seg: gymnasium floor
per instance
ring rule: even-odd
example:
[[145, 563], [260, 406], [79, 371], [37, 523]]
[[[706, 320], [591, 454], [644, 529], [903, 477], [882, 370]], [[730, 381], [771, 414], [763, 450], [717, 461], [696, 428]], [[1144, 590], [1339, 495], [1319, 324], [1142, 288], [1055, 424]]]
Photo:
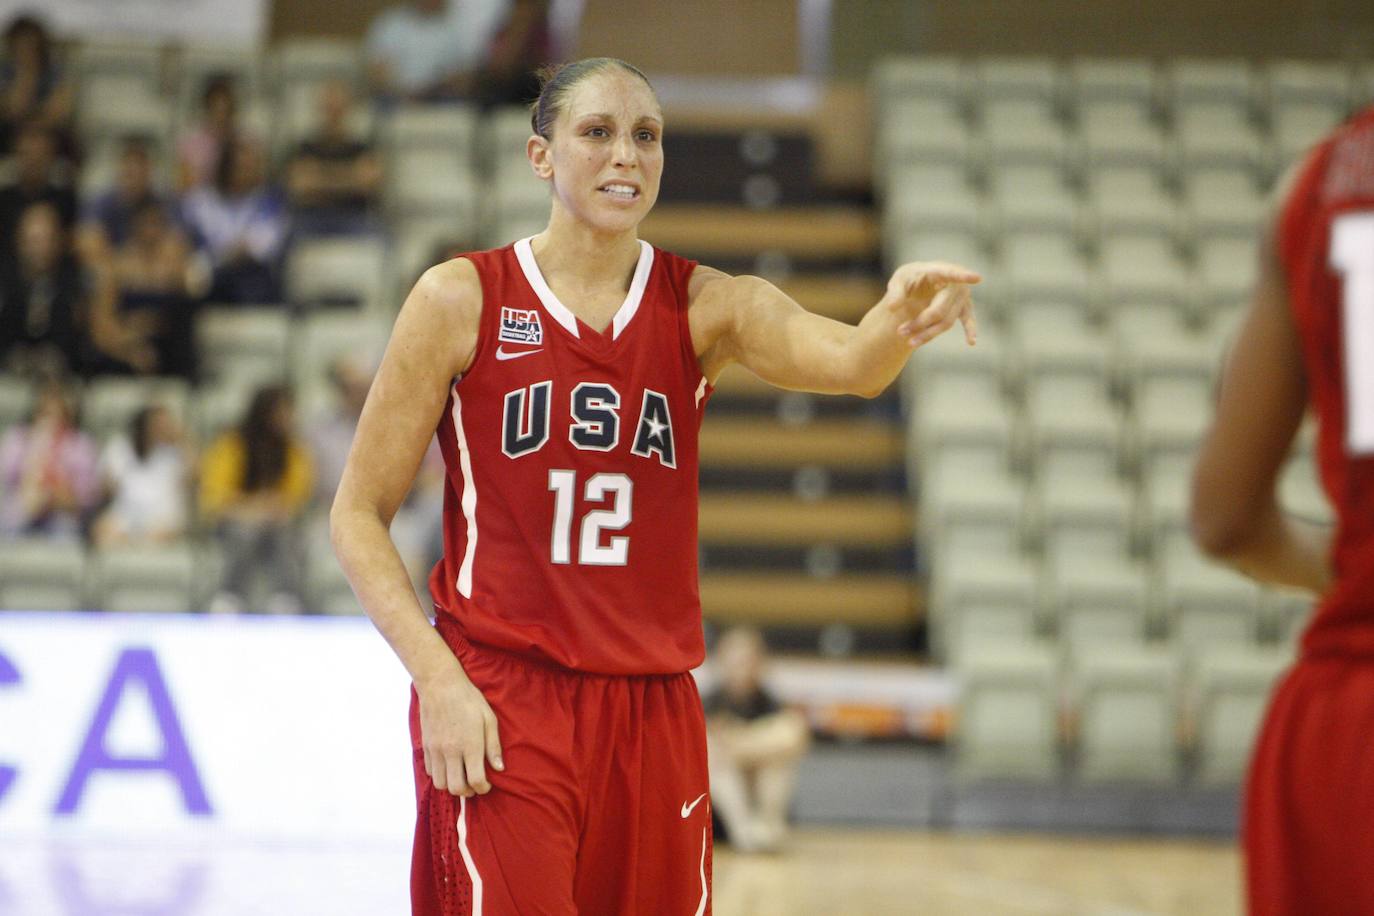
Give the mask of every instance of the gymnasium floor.
[[717, 859], [714, 887], [716, 916], [789, 916], [802, 913], [829, 916], [882, 916], [886, 914], [918, 914], [922, 916], [1025, 916], [1231, 916], [1239, 913], [1239, 861], [1233, 844], [1216, 842], [1100, 839], [1071, 839], [1033, 835], [963, 835], [888, 831], [824, 829], [799, 831], [788, 854], [767, 858], [734, 856], [722, 850]]
[[[716, 916], [884, 916], [889, 913], [928, 916], [1026, 916], [1231, 916], [1238, 913], [1238, 857], [1230, 843], [934, 833], [867, 829], [802, 828], [786, 854], [743, 858], [723, 849], [717, 853], [714, 890]], [[0, 834], [0, 914], [7, 916], [275, 916], [286, 913], [325, 916], [377, 916], [407, 913], [408, 849], [394, 847], [272, 846], [218, 842], [174, 845], [50, 841], [19, 843]]]

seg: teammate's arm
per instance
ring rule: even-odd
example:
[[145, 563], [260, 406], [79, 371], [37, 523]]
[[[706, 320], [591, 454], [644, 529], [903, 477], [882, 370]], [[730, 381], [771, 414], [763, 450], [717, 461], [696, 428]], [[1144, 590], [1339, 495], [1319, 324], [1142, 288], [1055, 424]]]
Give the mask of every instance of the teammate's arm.
[[730, 362], [738, 362], [772, 385], [788, 389], [872, 397], [882, 392], [898, 375], [912, 351], [962, 321], [967, 341], [972, 345], [977, 333], [969, 287], [980, 279], [976, 273], [953, 264], [934, 262], [906, 264], [893, 273], [883, 298], [854, 326], [809, 312], [767, 280], [749, 276], [732, 277], [710, 267], [697, 267], [690, 285], [692, 335], [705, 374], [712, 382]]
[[420, 700], [421, 728], [426, 769], [437, 788], [465, 796], [490, 791], [484, 762], [503, 770], [495, 715], [423, 612], [399, 554], [389, 535], [390, 523], [411, 486], [444, 407], [451, 380], [466, 368], [475, 349], [481, 305], [481, 285], [472, 263], [459, 259], [433, 267], [419, 280], [400, 311], [383, 360], [364, 407], [331, 512], [331, 533], [335, 552], [360, 603], [410, 673]]
[[1204, 441], [1194, 472], [1191, 500], [1192, 535], [1203, 551], [1261, 582], [1323, 592], [1330, 583], [1330, 527], [1286, 515], [1278, 505], [1277, 480], [1306, 408], [1306, 384], [1298, 338], [1287, 297], [1285, 277], [1272, 228], [1261, 241], [1260, 274], [1245, 321], [1224, 365], [1213, 426]]

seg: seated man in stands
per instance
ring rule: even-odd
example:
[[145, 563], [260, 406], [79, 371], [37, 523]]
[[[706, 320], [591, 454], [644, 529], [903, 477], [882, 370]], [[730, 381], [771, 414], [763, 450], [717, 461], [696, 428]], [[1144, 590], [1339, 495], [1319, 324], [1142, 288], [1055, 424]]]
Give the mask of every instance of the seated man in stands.
[[241, 138], [224, 146], [217, 166], [213, 185], [190, 191], [183, 200], [182, 215], [185, 226], [213, 265], [213, 281], [208, 297], [213, 302], [246, 303], [270, 303], [280, 300], [279, 274], [281, 258], [288, 231], [288, 218], [282, 198], [266, 182], [264, 155], [259, 143]]
[[712, 807], [724, 825], [730, 844], [740, 852], [776, 851], [786, 838], [788, 810], [793, 796], [797, 765], [810, 743], [809, 727], [801, 713], [784, 708], [763, 685], [764, 645], [761, 634], [752, 628], [738, 627], [725, 632], [716, 646], [715, 660], [719, 685], [704, 697]]
[[92, 323], [120, 327], [137, 342], [127, 356], [103, 359], [96, 372], [172, 375], [194, 381], [195, 359], [193, 328], [197, 300], [209, 283], [202, 263], [193, 259], [186, 237], [173, 225], [173, 218], [167, 207], [155, 198], [147, 200], [133, 212], [129, 236], [112, 252], [108, 271], [111, 289], [101, 283], [92, 296]]
[[292, 209], [293, 232], [298, 236], [356, 233], [375, 230], [374, 216], [378, 205], [383, 176], [382, 161], [369, 141], [354, 135], [347, 124], [353, 101], [347, 86], [341, 80], [332, 80], [321, 87], [319, 98], [319, 125], [295, 150], [288, 169], [286, 185]]
[[69, 540], [79, 538], [87, 514], [94, 509], [99, 493], [96, 445], [76, 424], [75, 409], [59, 382], [51, 380], [40, 386], [29, 422], [9, 429], [0, 440], [0, 536], [45, 536]]
[[15, 176], [13, 181], [0, 188], [0, 239], [4, 249], [3, 256], [7, 258], [12, 254], [10, 241], [15, 237], [21, 214], [34, 203], [45, 202], [52, 205], [64, 231], [72, 227], [76, 214], [76, 198], [72, 189], [62, 178], [62, 170], [57, 155], [56, 137], [51, 129], [32, 121], [20, 127], [15, 142], [14, 166]]
[[124, 244], [131, 235], [136, 211], [146, 203], [155, 203], [171, 209], [172, 197], [160, 193], [154, 185], [152, 141], [144, 136], [132, 135], [123, 139], [115, 185], [90, 201], [81, 214], [80, 233], [83, 249], [101, 252], [109, 251]]
[[10, 21], [4, 32], [4, 63], [0, 67], [0, 156], [9, 155], [13, 150], [14, 140], [19, 127], [26, 122], [34, 122], [57, 133], [60, 145], [70, 151], [70, 132], [74, 98], [73, 88], [56, 60], [54, 41], [48, 29], [40, 19], [28, 14], [20, 14]]
[[373, 22], [366, 37], [365, 50], [369, 77], [377, 95], [384, 101], [446, 101], [472, 98], [477, 88], [477, 77], [492, 39], [505, 17], [508, 0], [408, 0], [381, 13]]
[[70, 252], [58, 209], [52, 203], [40, 202], [30, 205], [18, 218], [15, 236], [3, 236], [5, 255], [0, 261], [0, 369], [32, 376], [62, 375], [85, 371], [90, 347], [86, 317], [87, 277]]

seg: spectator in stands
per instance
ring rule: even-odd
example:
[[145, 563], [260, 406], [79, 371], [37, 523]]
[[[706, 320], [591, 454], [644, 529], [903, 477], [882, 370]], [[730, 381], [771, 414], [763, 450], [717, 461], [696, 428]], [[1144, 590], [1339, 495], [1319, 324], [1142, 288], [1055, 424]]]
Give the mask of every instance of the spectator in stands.
[[715, 658], [720, 684], [704, 697], [712, 807], [724, 825], [730, 843], [741, 852], [777, 850], [786, 837], [788, 811], [794, 791], [796, 769], [810, 742], [808, 725], [801, 714], [784, 708], [763, 685], [764, 643], [759, 631], [743, 627], [728, 630], [717, 643]]
[[15, 180], [0, 188], [0, 257], [12, 263], [15, 253], [11, 239], [15, 239], [20, 216], [30, 205], [40, 202], [50, 203], [55, 209], [63, 230], [71, 229], [76, 217], [76, 198], [72, 188], [61, 180], [56, 153], [56, 139], [51, 129], [32, 121], [21, 126], [15, 139]]
[[[316, 467], [316, 501], [323, 506], [332, 504], [374, 374], [375, 363], [359, 355], [345, 354], [333, 360], [329, 374], [335, 394], [335, 405], [313, 422], [308, 432]], [[421, 582], [442, 553], [442, 509], [444, 474], [443, 460], [436, 439], [425, 454], [416, 481], [392, 521], [391, 532], [413, 581]]]
[[352, 94], [342, 80], [332, 80], [321, 87], [319, 97], [319, 126], [295, 150], [288, 169], [287, 188], [292, 208], [293, 233], [299, 236], [366, 232], [376, 228], [374, 217], [379, 198], [383, 176], [382, 162], [369, 140], [355, 136], [349, 127], [348, 118], [353, 106]]
[[220, 591], [210, 605], [213, 612], [237, 611], [258, 606], [272, 613], [300, 612], [298, 573], [301, 565], [297, 525], [308, 503], [313, 487], [313, 467], [307, 447], [296, 437], [293, 398], [286, 387], [269, 386], [256, 391], [241, 426], [220, 436], [206, 451], [201, 461], [200, 508], [204, 520], [214, 526], [225, 552], [226, 568]]
[[182, 192], [214, 183], [223, 148], [243, 139], [260, 145], [261, 140], [242, 128], [239, 122], [239, 104], [233, 75], [225, 73], [207, 75], [202, 85], [201, 98], [201, 116], [198, 124], [182, 134], [177, 142], [177, 189]]
[[115, 185], [95, 198], [82, 210], [80, 230], [83, 236], [95, 236], [93, 241], [102, 248], [113, 249], [125, 244], [132, 232], [135, 211], [147, 203], [158, 203], [171, 210], [173, 203], [171, 197], [158, 191], [154, 184], [153, 142], [146, 136], [132, 135], [123, 139]]
[[56, 133], [59, 146], [65, 146], [69, 137], [73, 107], [73, 92], [55, 59], [52, 39], [42, 21], [32, 15], [22, 14], [12, 19], [5, 31], [5, 59], [0, 68], [0, 157], [12, 153], [18, 126], [30, 121]]
[[67, 539], [79, 537], [86, 514], [93, 509], [100, 491], [95, 443], [77, 427], [74, 406], [58, 381], [49, 381], [40, 386], [29, 422], [9, 429], [0, 440], [0, 536], [43, 535]]
[[549, 21], [550, 0], [513, 0], [508, 16], [488, 50], [484, 67], [478, 82], [478, 99], [484, 108], [506, 105], [527, 105], [539, 96], [540, 88], [537, 71], [553, 59], [551, 27]]
[[86, 276], [69, 250], [58, 210], [52, 203], [40, 201], [29, 206], [19, 217], [15, 241], [15, 256], [0, 269], [0, 364], [8, 371], [37, 377], [46, 374], [60, 375], [84, 370], [87, 361], [86, 304]]
[[369, 76], [376, 93], [384, 101], [445, 101], [472, 98], [477, 87], [477, 75], [483, 66], [485, 52], [504, 18], [510, 0], [410, 0], [381, 13], [372, 23], [364, 44]]
[[193, 336], [196, 299], [209, 284], [201, 263], [193, 258], [187, 239], [174, 225], [169, 209], [157, 198], [146, 199], [132, 214], [131, 234], [112, 254], [110, 265], [113, 295], [92, 295], [93, 325], [117, 325], [133, 338], [131, 357], [107, 359], [93, 371], [103, 372], [172, 375], [194, 381], [195, 353]]
[[190, 463], [188, 449], [182, 429], [172, 412], [164, 406], [150, 405], [137, 411], [127, 433], [111, 439], [101, 455], [100, 469], [107, 505], [92, 527], [93, 540], [99, 546], [170, 542], [186, 535], [188, 520], [187, 497]]
[[308, 437], [315, 460], [316, 474], [316, 495], [319, 502], [325, 505], [332, 503], [364, 404], [372, 381], [373, 373], [362, 357], [354, 354], [344, 354], [334, 359], [329, 368], [329, 379], [335, 395], [334, 405], [312, 422], [308, 431]]
[[287, 212], [281, 196], [266, 183], [262, 149], [256, 142], [241, 139], [224, 146], [212, 185], [192, 190], [182, 199], [182, 221], [214, 268], [209, 300], [234, 303], [268, 303], [278, 301], [280, 262], [288, 230]]

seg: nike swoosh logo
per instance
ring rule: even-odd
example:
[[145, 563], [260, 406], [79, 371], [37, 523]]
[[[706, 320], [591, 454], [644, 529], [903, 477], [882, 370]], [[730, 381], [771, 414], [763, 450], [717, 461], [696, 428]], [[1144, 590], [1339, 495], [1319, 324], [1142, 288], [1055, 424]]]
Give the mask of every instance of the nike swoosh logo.
[[511, 352], [505, 351], [503, 347], [498, 347], [495, 355], [498, 360], [506, 360], [515, 359], [541, 352], [543, 348], [516, 352]]
[[705, 792], [689, 804], [684, 803], [681, 810], [681, 818], [685, 819], [690, 815], [695, 807], [707, 796]]

